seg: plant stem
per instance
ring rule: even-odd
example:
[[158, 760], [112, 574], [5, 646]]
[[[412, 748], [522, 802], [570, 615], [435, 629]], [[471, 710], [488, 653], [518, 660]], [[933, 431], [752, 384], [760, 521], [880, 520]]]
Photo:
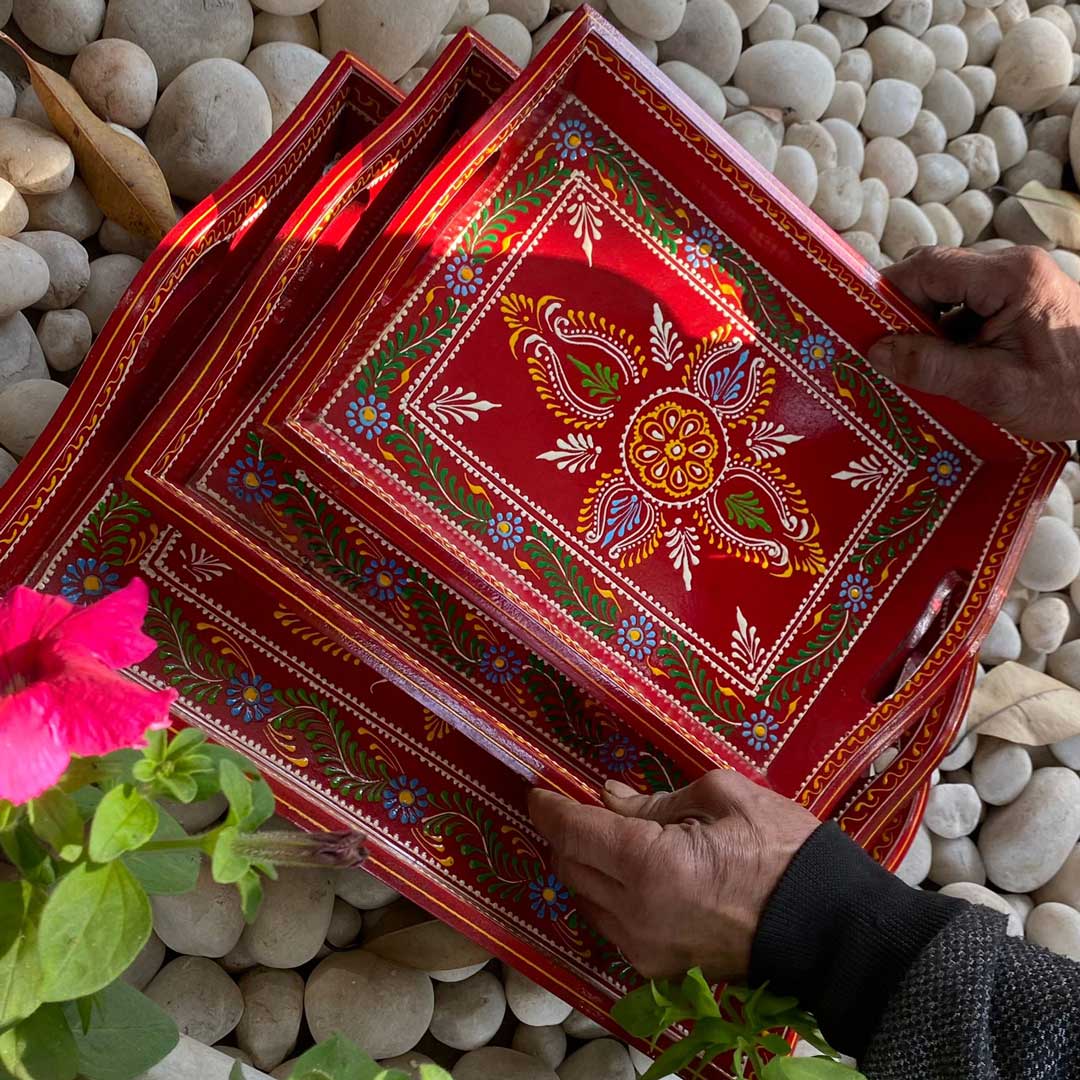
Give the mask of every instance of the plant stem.
[[210, 854], [213, 850], [217, 837], [223, 826], [219, 826], [211, 831], [173, 840], [148, 841], [137, 850], [141, 853], [148, 852], [150, 853], [167, 851], [198, 849]]

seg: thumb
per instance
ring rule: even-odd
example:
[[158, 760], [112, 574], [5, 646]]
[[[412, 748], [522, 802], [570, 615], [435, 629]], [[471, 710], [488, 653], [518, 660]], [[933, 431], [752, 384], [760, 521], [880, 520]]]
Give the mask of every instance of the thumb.
[[929, 335], [901, 335], [884, 338], [872, 347], [867, 355], [870, 362], [881, 374], [906, 387], [927, 393], [949, 397], [994, 419], [1002, 400], [1008, 400], [1003, 384], [1009, 377], [1009, 357], [1003, 350], [959, 344]]
[[746, 787], [753, 789], [755, 785], [751, 781], [731, 770], [715, 770], [686, 786], [675, 791], [644, 795], [617, 781], [609, 780], [605, 785], [603, 796], [605, 804], [609, 809], [622, 816], [651, 820], [663, 825], [694, 821], [711, 823], [725, 816], [742, 797]]

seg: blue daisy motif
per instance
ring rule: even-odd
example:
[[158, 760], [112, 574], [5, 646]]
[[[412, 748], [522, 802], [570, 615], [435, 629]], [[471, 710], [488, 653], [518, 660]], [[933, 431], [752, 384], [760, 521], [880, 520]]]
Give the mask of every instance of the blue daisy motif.
[[119, 575], [109, 565], [94, 558], [78, 558], [74, 563], [67, 566], [62, 577], [60, 590], [62, 597], [72, 603], [80, 603], [86, 600], [96, 599], [115, 591], [118, 587]]
[[776, 744], [778, 737], [776, 733], [779, 726], [774, 716], [766, 710], [750, 713], [749, 719], [743, 722], [741, 732], [743, 737], [755, 751], [765, 750]]
[[466, 254], [459, 254], [453, 258], [447, 266], [444, 279], [446, 286], [452, 294], [460, 298], [464, 298], [474, 295], [482, 284], [483, 268], [481, 264], [473, 261], [472, 257]]
[[348, 403], [346, 411], [346, 419], [349, 426], [369, 441], [383, 434], [390, 424], [390, 415], [386, 404], [371, 394]]
[[523, 664], [513, 648], [503, 645], [491, 645], [484, 652], [480, 661], [480, 672], [487, 681], [496, 684], [505, 684], [520, 674]]
[[599, 757], [601, 764], [611, 773], [624, 773], [634, 768], [640, 756], [640, 752], [635, 744], [624, 733], [613, 733], [599, 746]]
[[847, 576], [841, 586], [840, 593], [840, 598], [845, 608], [853, 613], [858, 613], [866, 609], [873, 595], [873, 587], [865, 575], [858, 573], [854, 573]]
[[935, 484], [944, 487], [951, 487], [957, 483], [961, 469], [960, 461], [956, 454], [947, 450], [939, 450], [928, 460], [928, 470]]
[[389, 781], [383, 795], [383, 807], [391, 819], [410, 825], [418, 823], [424, 817], [424, 811], [428, 806], [428, 789], [420, 784], [420, 780], [402, 775]]
[[692, 268], [706, 269], [717, 262], [716, 252], [723, 242], [719, 232], [707, 226], [693, 230], [684, 237], [684, 253], [686, 260]]
[[229, 680], [226, 690], [226, 703], [232, 716], [248, 723], [261, 721], [268, 717], [274, 702], [272, 685], [254, 673], [244, 672]]
[[632, 615], [623, 619], [618, 625], [616, 635], [617, 644], [628, 657], [635, 660], [643, 660], [653, 652], [657, 643], [657, 634], [654, 622], [644, 616]]
[[593, 133], [581, 119], [573, 118], [559, 123], [554, 139], [556, 150], [562, 160], [567, 161], [574, 161], [586, 157], [594, 145], [595, 139]]
[[488, 536], [505, 550], [512, 550], [523, 539], [524, 528], [521, 516], [510, 513], [499, 512], [488, 521]]
[[533, 910], [542, 920], [545, 916], [555, 921], [568, 910], [568, 905], [569, 891], [554, 874], [550, 873], [528, 883], [530, 905]]
[[229, 470], [227, 477], [227, 488], [234, 498], [247, 503], [261, 503], [272, 495], [276, 487], [276, 480], [273, 468], [262, 460], [249, 455], [236, 461]]
[[809, 334], [800, 343], [799, 356], [805, 368], [809, 371], [823, 371], [827, 369], [835, 358], [836, 351], [835, 342], [826, 335], [818, 334]]
[[362, 579], [367, 588], [368, 596], [381, 602], [389, 602], [401, 594], [408, 581], [405, 568], [392, 558], [373, 558], [364, 566]]

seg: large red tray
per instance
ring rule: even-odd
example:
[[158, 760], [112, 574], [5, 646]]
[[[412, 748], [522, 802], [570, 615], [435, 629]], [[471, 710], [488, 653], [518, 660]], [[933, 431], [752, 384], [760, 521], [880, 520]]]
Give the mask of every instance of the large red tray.
[[[29, 581], [80, 601], [139, 572], [154, 589], [149, 627], [162, 646], [137, 677], [180, 690], [177, 716], [258, 757], [290, 817], [315, 828], [361, 823], [371, 834], [372, 871], [601, 1020], [630, 977], [620, 956], [592, 934], [549, 878], [548, 853], [526, 819], [525, 793], [537, 779], [588, 800], [611, 774], [649, 791], [675, 786], [717, 760], [743, 768], [837, 820], [882, 862], [895, 863], [916, 827], [928, 775], [950, 739], [967, 699], [977, 640], [1001, 598], [1018, 543], [1061, 460], [1059, 452], [1010, 440], [950, 407], [912, 413], [970, 466], [977, 450], [995, 467], [970, 468], [956, 487], [969, 501], [969, 532], [961, 537], [950, 501], [912, 568], [889, 569], [888, 627], [877, 607], [809, 711], [784, 717], [800, 734], [769, 760], [716, 737], [670, 693], [663, 665], [629, 665], [532, 591], [517, 605], [514, 564], [493, 562], [487, 541], [456, 532], [399, 484], [390, 456], [365, 466], [351, 444], [327, 440], [334, 411], [323, 404], [391, 322], [464, 221], [512, 181], [518, 153], [554, 118], [551, 95], [569, 86], [629, 139], [632, 153], [663, 164], [665, 180], [642, 165], [652, 196], [682, 182], [703, 209], [728, 191], [724, 228], [749, 250], [769, 249], [768, 269], [799, 289], [808, 328], [815, 302], [851, 324], [856, 349], [911, 316], [854, 256], [756, 169], [654, 69], [639, 69], [594, 18], [576, 15], [541, 60], [477, 122], [514, 75], [480, 39], [463, 34], [387, 123], [400, 95], [345, 56], [336, 60], [293, 117], [240, 175], [186, 217], [148, 262], [87, 360], [61, 411], [0, 498], [0, 582]], [[601, 186], [568, 252], [604, 268], [608, 239], [618, 230], [647, 250], [626, 210]], [[581, 477], [523, 450], [527, 426], [496, 410], [470, 409], [462, 397], [458, 452], [482, 420], [503, 416], [499, 429], [554, 498], [570, 493]], [[737, 571], [750, 584], [737, 603], [762, 635], [761, 607], [783, 582], [758, 565], [701, 560], [694, 575]], [[608, 269], [597, 297], [616, 336], [639, 288]], [[701, 280], [672, 326], [682, 333], [718, 305], [710, 290], [740, 301], [737, 286]], [[877, 692], [921, 649], [929, 655], [897, 694], [876, 705], [863, 695], [867, 670], [881, 671]], [[903, 751], [886, 773], [866, 780], [868, 760], [890, 743]], [[831, 512], [860, 490], [834, 480], [820, 504]], [[916, 411], [852, 360], [868, 390]], [[590, 214], [608, 215], [587, 254]], [[671, 147], [650, 129], [659, 114], [670, 127]], [[505, 355], [476, 373], [493, 377], [509, 365]], [[779, 379], [772, 404], [795, 400]], [[973, 575], [965, 589], [940, 570]], [[693, 153], [697, 172], [683, 176], [680, 161]], [[405, 390], [421, 386], [422, 355]], [[646, 349], [648, 325], [632, 331]]]

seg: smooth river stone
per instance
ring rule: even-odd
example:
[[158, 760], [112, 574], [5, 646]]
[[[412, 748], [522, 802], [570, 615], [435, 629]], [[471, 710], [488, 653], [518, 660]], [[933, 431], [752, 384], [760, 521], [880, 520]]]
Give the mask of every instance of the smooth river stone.
[[1064, 903], [1039, 903], [1031, 912], [1025, 924], [1025, 937], [1030, 944], [1039, 945], [1075, 961], [1080, 961], [1080, 912]]
[[602, 1038], [589, 1043], [569, 1055], [557, 1070], [560, 1080], [635, 1080], [635, 1071], [625, 1046], [609, 1038]]
[[253, 1064], [264, 1071], [269, 1071], [287, 1058], [295, 1046], [303, 1014], [304, 994], [304, 981], [299, 972], [258, 968], [243, 975], [238, 982], [244, 1003], [244, 1010], [236, 1029], [236, 1040], [239, 1047], [250, 1055]]
[[25, 456], [59, 407], [67, 391], [66, 387], [57, 382], [45, 379], [24, 379], [0, 391], [0, 445], [16, 457]]
[[227, 974], [212, 960], [202, 957], [180, 956], [164, 966], [145, 989], [145, 995], [172, 1017], [181, 1033], [207, 1044], [217, 1043], [235, 1028], [243, 1013], [244, 1005], [241, 991]]
[[1066, 904], [1080, 910], [1080, 847], [1076, 847], [1069, 854], [1062, 866], [1052, 879], [1034, 893], [1034, 900], [1038, 903], [1056, 902]]
[[1005, 915], [1008, 919], [1007, 936], [1021, 936], [1023, 932], [1023, 923], [1010, 903], [1002, 896], [983, 886], [968, 882], [958, 882], [941, 887], [940, 894], [965, 900], [972, 904], [985, 907]]
[[971, 772], [974, 786], [980, 798], [989, 805], [1006, 805], [1018, 797], [1032, 776], [1033, 770], [1031, 759], [1025, 748], [1016, 744], [993, 738], [981, 738], [972, 763]]
[[281, 870], [278, 881], [265, 881], [263, 900], [254, 922], [245, 928], [242, 939], [246, 948], [257, 963], [274, 968], [295, 968], [313, 959], [325, 940], [333, 909], [334, 891], [331, 875], [325, 871], [314, 869], [286, 869]]
[[932, 854], [929, 879], [940, 886], [960, 882], [971, 882], [981, 885], [986, 883], [986, 871], [980, 851], [972, 840], [966, 836], [953, 839], [943, 838], [931, 835]]
[[1042, 517], [1037, 521], [1032, 535], [1017, 572], [1017, 581], [1028, 588], [1042, 592], [1050, 592], [1065, 588], [1080, 574], [1080, 540], [1072, 527], [1054, 517]]
[[238, 891], [234, 885], [220, 884], [214, 881], [208, 860], [202, 860], [196, 887], [188, 892], [175, 895], [151, 895], [156, 932], [170, 949], [180, 954], [215, 958], [224, 956], [237, 944], [245, 927]]
[[30, 379], [45, 380], [49, 378], [45, 357], [39, 340], [29, 322], [20, 311], [0, 320], [0, 391], [16, 383]]
[[1006, 105], [1020, 112], [1030, 112], [1050, 106], [1073, 78], [1073, 56], [1069, 43], [1059, 29], [1045, 19], [1029, 19], [1020, 23], [1004, 35], [993, 61], [993, 69], [997, 78], [993, 102], [997, 105]]
[[497, 1033], [505, 1015], [506, 998], [501, 981], [490, 972], [482, 971], [465, 980], [453, 983], [440, 983], [435, 988], [434, 1011], [430, 1025], [431, 1034], [443, 1044], [462, 1051], [475, 1050], [487, 1044]]
[[558, 1074], [537, 1058], [514, 1050], [498, 1047], [486, 1047], [465, 1054], [453, 1068], [453, 1080], [560, 1080]]
[[726, 0], [687, 0], [686, 12], [678, 31], [658, 44], [660, 61], [680, 60], [693, 66], [704, 72], [720, 85], [729, 81], [739, 61], [742, 38], [742, 31], [736, 14]]
[[783, 109], [800, 121], [817, 120], [825, 111], [832, 97], [836, 83], [833, 65], [817, 48], [800, 41], [770, 41], [752, 46], [743, 53], [736, 68], [734, 78], [735, 85], [746, 92], [754, 106], [771, 106]]
[[1009, 805], [992, 810], [980, 830], [979, 847], [990, 880], [1003, 891], [1030, 892], [1046, 884], [1060, 869], [1080, 837], [1080, 779], [1075, 772], [1061, 767], [1038, 768], [1019, 797]]
[[567, 1037], [561, 1026], [557, 1024], [540, 1026], [533, 1026], [521, 1022], [515, 1030], [511, 1043], [513, 1049], [533, 1056], [551, 1068], [556, 1069], [566, 1057]]
[[572, 1007], [547, 990], [507, 965], [504, 969], [505, 988], [507, 1003], [518, 1020], [533, 1026], [559, 1025], [571, 1015]]
[[927, 803], [924, 821], [927, 828], [937, 836], [952, 839], [970, 834], [978, 824], [981, 808], [981, 802], [975, 788], [967, 783], [938, 784], [931, 790]]
[[308, 978], [305, 994], [305, 1015], [314, 1040], [320, 1042], [337, 1032], [356, 1043], [370, 1056], [379, 1059], [403, 1054], [414, 1048], [430, 1025], [434, 1010], [434, 993], [431, 981], [425, 973], [391, 963], [362, 949], [328, 956], [322, 960]]

